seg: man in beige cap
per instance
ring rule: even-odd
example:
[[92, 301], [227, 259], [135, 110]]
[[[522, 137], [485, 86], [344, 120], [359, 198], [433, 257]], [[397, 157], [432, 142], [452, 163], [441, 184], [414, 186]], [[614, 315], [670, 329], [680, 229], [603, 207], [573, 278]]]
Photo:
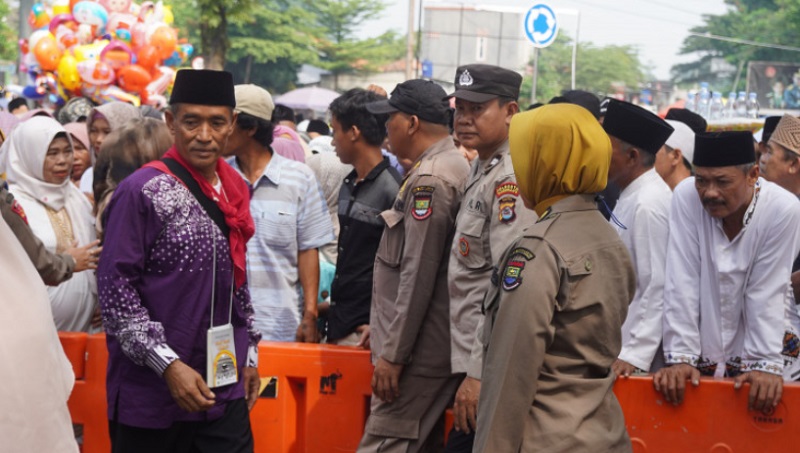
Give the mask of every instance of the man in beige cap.
[[[247, 244], [249, 288], [256, 315], [256, 326], [261, 332], [265, 341], [285, 341], [317, 342], [317, 298], [319, 282], [319, 267], [318, 248], [333, 240], [333, 227], [321, 189], [312, 170], [304, 164], [283, 157], [272, 150], [273, 128], [271, 118], [274, 106], [271, 96], [266, 90], [254, 85], [236, 85], [235, 90], [237, 119], [225, 152], [233, 155], [227, 161], [247, 182], [252, 192], [250, 207], [257, 232]], [[303, 297], [300, 301], [301, 288]]]
[[764, 178], [779, 185], [794, 194], [800, 197], [800, 119], [789, 115], [784, 115], [781, 119], [767, 144], [767, 151], [761, 155], [759, 166]]
[[673, 191], [679, 182], [693, 175], [691, 163], [694, 153], [694, 146], [695, 134], [689, 126], [679, 121], [671, 120], [664, 120], [675, 129], [656, 155], [654, 168], [657, 172]]
[[[765, 153], [761, 154], [759, 165], [763, 178], [775, 183], [800, 198], [800, 133], [800, 119], [789, 115], [784, 115], [779, 122], [767, 143]], [[798, 256], [793, 263], [791, 278], [795, 301], [800, 299], [800, 256]]]

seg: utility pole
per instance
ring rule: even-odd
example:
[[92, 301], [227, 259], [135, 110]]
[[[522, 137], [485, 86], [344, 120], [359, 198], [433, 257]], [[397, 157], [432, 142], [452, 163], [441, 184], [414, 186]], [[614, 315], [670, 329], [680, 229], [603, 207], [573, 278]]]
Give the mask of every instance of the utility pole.
[[414, 70], [413, 66], [414, 58], [414, 28], [415, 6], [415, 0], [409, 0], [408, 22], [407, 43], [405, 77], [407, 81], [414, 77]]
[[[28, 16], [31, 10], [35, 0], [19, 0], [19, 7], [18, 12], [19, 16], [18, 39], [27, 39], [30, 35], [32, 31], [30, 26], [28, 23]], [[27, 85], [27, 74], [19, 70], [21, 66], [23, 55], [18, 51], [19, 56], [17, 62], [17, 71], [19, 79], [19, 85]]]
[[534, 55], [533, 59], [534, 61], [533, 68], [532, 83], [531, 100], [531, 104], [536, 103], [537, 81], [538, 77], [538, 64], [539, 48], [534, 46]]

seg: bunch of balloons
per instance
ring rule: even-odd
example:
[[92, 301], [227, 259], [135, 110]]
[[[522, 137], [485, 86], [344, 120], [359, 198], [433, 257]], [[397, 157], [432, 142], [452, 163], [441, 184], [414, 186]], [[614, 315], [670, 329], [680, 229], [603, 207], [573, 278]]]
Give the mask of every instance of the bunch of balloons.
[[34, 4], [27, 20], [34, 30], [27, 40], [20, 40], [23, 71], [30, 73], [32, 83], [25, 87], [22, 94], [28, 98], [41, 99], [49, 95], [52, 102], [61, 103], [75, 96], [86, 96], [100, 104], [112, 101], [124, 101], [136, 105], [147, 104], [159, 107], [166, 104], [166, 94], [173, 81], [176, 68], [186, 63], [193, 53], [193, 45], [178, 40], [177, 31], [171, 25], [174, 20], [171, 10], [161, 2], [155, 3], [148, 1], [138, 4], [130, 0], [44, 0]]

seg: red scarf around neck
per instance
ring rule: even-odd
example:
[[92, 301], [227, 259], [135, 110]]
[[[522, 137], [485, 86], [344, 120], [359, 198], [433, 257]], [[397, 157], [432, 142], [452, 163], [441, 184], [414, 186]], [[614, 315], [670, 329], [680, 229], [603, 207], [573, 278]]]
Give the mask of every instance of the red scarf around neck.
[[[237, 289], [246, 281], [246, 243], [253, 235], [255, 231], [254, 223], [250, 213], [250, 195], [248, 187], [240, 175], [222, 159], [218, 159], [216, 166], [216, 172], [221, 182], [225, 197], [219, 197], [209, 182], [180, 155], [174, 146], [167, 151], [163, 157], [173, 159], [185, 168], [192, 176], [199, 185], [203, 193], [212, 200], [216, 200], [217, 205], [224, 214], [226, 223], [230, 229], [229, 241], [234, 270], [234, 279]], [[172, 173], [161, 160], [148, 163], [144, 167], [151, 167], [180, 179]]]

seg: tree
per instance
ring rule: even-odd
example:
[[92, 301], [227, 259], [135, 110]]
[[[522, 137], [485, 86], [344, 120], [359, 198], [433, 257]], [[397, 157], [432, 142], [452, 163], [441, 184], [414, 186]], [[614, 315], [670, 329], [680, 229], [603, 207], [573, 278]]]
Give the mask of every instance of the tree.
[[313, 15], [298, 5], [288, 4], [273, 0], [267, 0], [259, 3], [248, 18], [232, 21], [229, 27], [231, 46], [229, 53], [229, 61], [225, 68], [233, 72], [235, 83], [254, 83], [274, 91], [283, 92], [293, 88], [297, 71], [303, 63], [314, 64], [318, 61], [317, 51], [314, 47], [316, 41], [312, 33], [314, 20]]
[[338, 78], [340, 74], [359, 72], [372, 72], [381, 66], [402, 57], [404, 53], [404, 38], [393, 31], [389, 31], [377, 37], [361, 40], [356, 38], [356, 32], [365, 22], [379, 18], [385, 9], [386, 5], [383, 0], [301, 0], [306, 8], [314, 14], [318, 38], [316, 45], [320, 52], [320, 65], [334, 74], [334, 88], [338, 88]]
[[226, 56], [231, 44], [228, 35], [228, 25], [230, 21], [244, 20], [251, 16], [259, 0], [170, 0], [166, 3], [172, 5], [177, 24], [189, 32], [190, 36], [194, 35], [199, 37], [200, 47], [200, 52], [205, 58], [205, 68], [221, 70], [225, 67]]
[[[725, 0], [729, 10], [723, 15], [708, 15], [704, 17], [705, 24], [691, 29], [693, 33], [713, 35], [770, 44], [795, 45], [800, 39], [800, 4], [795, 0]], [[673, 77], [677, 82], [685, 84], [701, 80], [714, 81], [715, 75], [710, 70], [709, 62], [714, 58], [723, 58], [738, 69], [740, 78], [748, 61], [759, 60], [797, 62], [800, 56], [797, 52], [725, 41], [702, 36], [692, 35], [685, 39], [681, 50], [682, 54], [698, 53], [699, 57], [695, 62], [674, 66], [671, 71]], [[730, 79], [737, 75], [733, 74]], [[732, 84], [732, 80], [727, 81]]]
[[[578, 46], [576, 80], [576, 88], [600, 95], [614, 92], [620, 87], [637, 90], [646, 79], [646, 69], [639, 59], [637, 50], [631, 46], [597, 46], [589, 42], [580, 42]], [[539, 50], [537, 89], [537, 99], [541, 102], [546, 102], [571, 86], [572, 39], [562, 31], [551, 46]], [[525, 76], [522, 85], [520, 99], [530, 99], [532, 83], [532, 76]]]
[[16, 60], [17, 54], [17, 35], [12, 20], [11, 10], [6, 0], [0, 0], [0, 59], [13, 61]]

